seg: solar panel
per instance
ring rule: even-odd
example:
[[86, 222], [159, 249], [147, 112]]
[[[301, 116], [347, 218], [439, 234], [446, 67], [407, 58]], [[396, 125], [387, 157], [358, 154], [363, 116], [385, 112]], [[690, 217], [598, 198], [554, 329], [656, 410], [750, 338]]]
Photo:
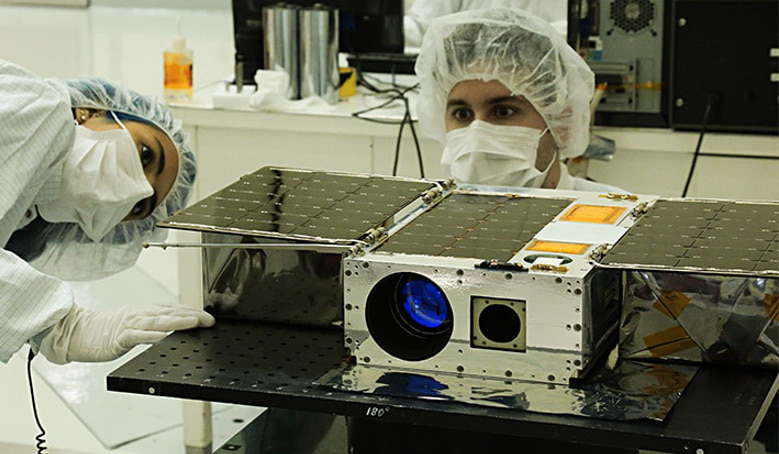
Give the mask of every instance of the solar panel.
[[186, 209], [175, 214], [160, 225], [171, 227], [238, 234], [250, 236], [265, 236], [269, 233], [282, 234], [302, 238], [357, 240], [367, 230], [382, 225], [394, 214], [417, 198], [424, 192], [434, 187], [435, 183], [373, 176], [354, 175], [272, 168], [264, 168], [245, 176], [235, 183]]
[[717, 270], [762, 271], [779, 269], [779, 205], [736, 202], [679, 201], [659, 200], [648, 211], [607, 254], [602, 263], [609, 265], [642, 265], [691, 268], [705, 270]]
[[377, 250], [381, 252], [408, 253], [413, 254], [508, 261], [548, 223], [570, 204], [570, 199], [554, 198], [534, 198], [468, 193], [454, 193], [447, 197], [432, 210], [425, 212], [394, 235]]

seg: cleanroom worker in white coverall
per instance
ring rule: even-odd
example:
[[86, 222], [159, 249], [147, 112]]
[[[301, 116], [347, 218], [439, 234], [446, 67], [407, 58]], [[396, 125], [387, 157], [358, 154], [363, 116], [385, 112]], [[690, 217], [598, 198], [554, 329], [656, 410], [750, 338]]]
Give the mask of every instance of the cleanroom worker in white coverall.
[[60, 81], [41, 78], [19, 66], [0, 59], [0, 245], [0, 359], [4, 364], [26, 343], [53, 363], [104, 361], [115, 359], [138, 344], [158, 342], [171, 331], [211, 326], [215, 319], [204, 311], [178, 306], [132, 305], [97, 312], [79, 306], [66, 280], [88, 280], [108, 276], [134, 265], [145, 241], [161, 239], [165, 233], [154, 225], [185, 205], [196, 174], [195, 158], [187, 146], [188, 139], [165, 106], [153, 99], [99, 79]]

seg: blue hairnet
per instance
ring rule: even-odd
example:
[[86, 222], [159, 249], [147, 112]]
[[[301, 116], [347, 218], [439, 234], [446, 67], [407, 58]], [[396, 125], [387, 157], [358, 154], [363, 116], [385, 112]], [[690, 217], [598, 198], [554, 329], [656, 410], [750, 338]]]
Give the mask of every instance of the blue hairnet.
[[176, 180], [167, 195], [148, 217], [138, 220], [120, 222], [98, 243], [91, 241], [75, 223], [49, 224], [40, 237], [39, 255], [29, 262], [38, 269], [66, 280], [77, 280], [92, 279], [116, 273], [133, 265], [139, 256], [144, 241], [165, 239], [167, 231], [157, 228], [156, 224], [172, 215], [176, 211], [185, 208], [192, 191], [196, 173], [196, 164], [194, 155], [188, 146], [189, 135], [183, 131], [181, 121], [174, 119], [168, 107], [153, 97], [145, 96], [117, 84], [113, 84], [99, 78], [83, 78], [64, 82], [70, 97], [70, 106], [114, 111], [120, 119], [140, 120], [155, 126], [167, 134], [176, 147], [179, 159], [179, 167]]
[[590, 101], [594, 91], [594, 75], [584, 61], [547, 21], [522, 10], [513, 8], [496, 8], [461, 12], [433, 19], [425, 34], [415, 68], [420, 84], [417, 113], [422, 132], [444, 144], [445, 136], [445, 112], [448, 95], [456, 84], [465, 80], [499, 81], [515, 95], [521, 95], [534, 107], [544, 120], [556, 142], [561, 158], [580, 156], [585, 150], [589, 141]]
[[189, 135], [181, 130], [182, 125], [181, 121], [174, 119], [167, 106], [152, 97], [142, 95], [134, 91], [98, 78], [85, 78], [66, 82], [70, 95], [71, 107], [83, 107], [114, 111], [119, 114], [123, 113], [138, 117], [151, 123], [167, 134], [175, 145], [179, 156], [179, 169], [176, 181], [164, 200], [154, 211], [150, 217], [136, 222], [157, 222], [170, 216], [173, 212], [184, 208], [192, 189], [196, 174], [196, 165], [194, 155], [188, 147]]

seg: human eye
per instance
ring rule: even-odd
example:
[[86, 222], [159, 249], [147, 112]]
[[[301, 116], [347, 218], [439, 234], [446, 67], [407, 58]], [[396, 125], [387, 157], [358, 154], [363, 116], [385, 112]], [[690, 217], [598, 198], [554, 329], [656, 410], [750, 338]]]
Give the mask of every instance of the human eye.
[[496, 105], [493, 111], [494, 117], [502, 119], [509, 118], [519, 112], [515, 107], [507, 105]]
[[463, 122], [467, 121], [472, 118], [473, 114], [472, 109], [465, 107], [459, 107], [451, 110], [450, 116], [455, 120], [459, 122]]
[[147, 200], [149, 199], [143, 199], [135, 204], [131, 210], [129, 214], [129, 216], [133, 218], [141, 216], [146, 210]]
[[145, 145], [141, 145], [140, 158], [142, 166], [145, 167], [149, 164], [154, 161], [154, 152], [150, 148]]

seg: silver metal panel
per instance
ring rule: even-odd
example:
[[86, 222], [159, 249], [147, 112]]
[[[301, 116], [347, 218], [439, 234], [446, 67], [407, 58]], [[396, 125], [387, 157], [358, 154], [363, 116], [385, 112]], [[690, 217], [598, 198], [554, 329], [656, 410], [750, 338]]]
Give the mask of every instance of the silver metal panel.
[[663, 73], [664, 9], [664, 0], [600, 0], [599, 35], [596, 39], [603, 52], [589, 56], [588, 61], [596, 75], [596, 82], [607, 82], [606, 92], [597, 111], [608, 112], [660, 113], [662, 107]]
[[339, 101], [338, 35], [338, 10], [326, 7], [319, 3], [310, 8], [303, 8], [300, 12], [300, 97], [305, 98], [317, 95], [332, 105]]
[[[341, 254], [291, 249], [274, 249], [234, 248], [237, 238], [233, 235], [205, 233], [202, 238], [209, 243], [224, 243], [229, 246], [222, 248], [208, 248], [203, 250], [204, 270], [204, 307], [210, 312], [221, 318], [241, 319], [306, 326], [340, 326], [343, 319], [343, 294], [341, 280]], [[240, 237], [240, 242], [246, 245], [255, 245], [269, 240], [253, 237]]]
[[284, 71], [289, 75], [289, 85], [284, 95], [288, 99], [300, 99], [300, 75], [298, 51], [299, 47], [299, 22], [298, 7], [292, 5], [280, 4], [276, 6], [262, 8], [265, 49], [264, 53], [265, 69], [269, 70]]
[[[496, 378], [508, 377], [557, 383], [565, 383], [586, 369], [610, 345], [602, 343], [617, 327], [616, 300], [590, 299], [584, 297], [586, 279], [556, 275], [552, 273], [481, 269], [476, 267], [479, 260], [403, 255], [369, 254], [364, 257], [344, 260], [344, 325], [346, 346], [351, 349], [359, 364], [381, 365], [387, 367], [456, 373], [464, 372]], [[367, 319], [372, 291], [379, 292], [381, 281], [405, 273], [411, 273], [428, 279], [440, 288], [451, 306], [453, 321], [451, 337], [440, 350], [428, 358], [412, 361], [401, 359], [396, 352], [376, 340], [377, 332], [370, 332]], [[526, 341], [526, 351], [488, 350], [472, 344], [472, 301], [473, 297], [524, 300], [526, 307], [524, 330]], [[597, 338], [592, 335], [592, 305], [611, 305], [612, 309], [602, 313]], [[424, 349], [426, 340], [420, 339], [416, 348]]]
[[779, 278], [732, 276], [720, 276], [709, 274], [684, 274], [655, 271], [627, 271], [621, 328], [620, 350], [623, 357], [681, 360], [730, 364], [748, 364], [779, 368]]

